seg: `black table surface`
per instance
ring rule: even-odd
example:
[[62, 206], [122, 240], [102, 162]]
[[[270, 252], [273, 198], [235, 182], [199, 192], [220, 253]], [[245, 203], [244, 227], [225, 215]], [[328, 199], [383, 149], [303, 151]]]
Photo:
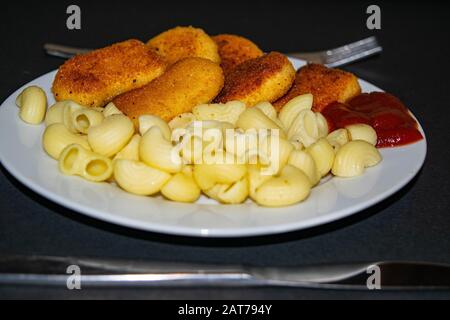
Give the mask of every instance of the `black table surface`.
[[[233, 33], [249, 37], [267, 51], [274, 50], [282, 52], [309, 51], [338, 46], [371, 35], [377, 35], [385, 50], [381, 56], [344, 68], [399, 97], [420, 120], [428, 139], [428, 153], [424, 167], [415, 179], [399, 192], [376, 206], [343, 220], [312, 229], [280, 235], [241, 239], [199, 239], [140, 232], [91, 219], [52, 203], [23, 186], [2, 167], [0, 171], [0, 255], [10, 254], [102, 257], [164, 261], [246, 264], [262, 266], [276, 266], [387, 260], [414, 260], [450, 263], [449, 167], [450, 163], [448, 139], [450, 52], [447, 27], [450, 7], [440, 3], [381, 3], [382, 30], [370, 31], [366, 26], [368, 2], [260, 2], [208, 2], [162, 3], [123, 1], [76, 1], [82, 11], [82, 30], [72, 31], [66, 29], [66, 9], [70, 2], [60, 1], [46, 3], [2, 4], [0, 27], [2, 34], [0, 56], [0, 99], [4, 100], [18, 87], [37, 77], [58, 67], [63, 60], [45, 55], [41, 47], [46, 41], [83, 47], [98, 47], [129, 38], [146, 39], [175, 25], [192, 25], [202, 27], [210, 34]], [[122, 289], [69, 291], [63, 288], [4, 286], [0, 288], [0, 298], [175, 298], [184, 299], [207, 298], [248, 299], [276, 298], [295, 299], [324, 298], [450, 298], [450, 292], [368, 292], [312, 290], [279, 288], [222, 288]]]

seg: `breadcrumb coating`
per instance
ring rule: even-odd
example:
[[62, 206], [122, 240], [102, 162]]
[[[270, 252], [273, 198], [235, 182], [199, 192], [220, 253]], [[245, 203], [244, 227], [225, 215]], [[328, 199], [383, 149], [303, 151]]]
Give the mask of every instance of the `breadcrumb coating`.
[[166, 68], [166, 64], [161, 57], [154, 52], [150, 50], [140, 41], [132, 39], [123, 42], [117, 43], [107, 47], [93, 51], [83, 55], [79, 55], [66, 61], [59, 69], [53, 82], [52, 91], [57, 101], [66, 100], [72, 100], [82, 105], [92, 107], [102, 107], [112, 100], [116, 96], [127, 91], [143, 86], [162, 74]]
[[253, 106], [259, 102], [266, 101], [273, 102], [285, 94], [291, 86], [295, 77], [295, 70], [290, 61], [283, 54], [276, 52], [272, 52], [261, 57], [248, 60], [236, 66], [226, 78], [223, 89], [214, 102], [225, 103], [229, 101], [238, 100], [244, 102], [248, 106]]
[[217, 45], [201, 28], [195, 28], [191, 26], [185, 27], [179, 26], [166, 31], [154, 37], [147, 42], [147, 46], [151, 48], [166, 59], [169, 65], [174, 63], [181, 59], [189, 57], [199, 57], [207, 59], [220, 64], [220, 58]]
[[142, 88], [136, 89], [123, 94], [115, 98], [113, 102], [123, 113], [131, 118], [136, 123], [137, 119], [140, 115], [149, 114], [156, 115], [167, 121], [182, 113], [189, 112], [197, 105], [210, 102], [219, 93], [223, 86], [224, 80], [222, 69], [218, 64], [203, 58], [194, 57], [182, 59], [170, 67], [165, 73]]
[[240, 36], [228, 34], [222, 34], [211, 37], [218, 46], [219, 53], [221, 60], [221, 66], [224, 71], [225, 77], [229, 74], [234, 67], [245, 61], [262, 56], [263, 52], [257, 45], [248, 39]]
[[279, 110], [290, 100], [295, 97], [302, 94], [309, 93], [313, 94], [313, 110], [321, 112], [328, 104], [337, 101], [343, 103], [356, 96], [362, 92], [356, 76], [351, 73], [336, 69], [332, 69], [320, 64], [308, 64], [297, 71], [295, 81], [292, 87], [286, 95], [274, 103], [275, 108]]

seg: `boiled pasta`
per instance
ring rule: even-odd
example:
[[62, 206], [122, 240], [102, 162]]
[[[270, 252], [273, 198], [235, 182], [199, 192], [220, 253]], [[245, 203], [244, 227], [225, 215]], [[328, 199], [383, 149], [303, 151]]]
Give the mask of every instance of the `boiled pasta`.
[[121, 111], [117, 108], [113, 102], [109, 102], [103, 109], [102, 112], [104, 117], [107, 117], [111, 115], [118, 114], [123, 114], [122, 111]]
[[373, 166], [377, 164], [381, 161], [381, 156], [378, 150], [371, 144], [362, 140], [355, 140], [349, 142], [340, 148], [336, 154], [336, 158], [332, 167], [332, 173], [337, 176], [342, 177], [352, 177], [360, 175], [364, 172], [365, 168]]
[[135, 134], [126, 146], [114, 156], [113, 160], [123, 159], [139, 161], [139, 146], [141, 138], [141, 136], [137, 134]]
[[47, 98], [44, 90], [39, 87], [35, 86], [31, 86], [24, 89], [19, 95], [16, 99], [16, 103], [20, 108], [19, 117], [25, 122], [31, 124], [39, 124], [44, 120], [47, 108]]
[[132, 121], [127, 116], [116, 114], [107, 117], [98, 125], [89, 128], [87, 136], [89, 144], [94, 152], [98, 153], [105, 156], [110, 157], [119, 152], [127, 144], [134, 134], [134, 126]]
[[288, 163], [293, 166], [303, 171], [308, 177], [310, 181], [312, 186], [315, 186], [319, 182], [321, 178], [321, 174], [319, 172], [317, 168], [316, 163], [311, 155], [305, 151], [298, 150], [294, 150], [290, 155]]
[[158, 126], [153, 126], [147, 131], [141, 139], [139, 147], [139, 155], [141, 160], [148, 165], [170, 173], [176, 173], [181, 171], [183, 162], [179, 153], [169, 140], [165, 139], [161, 130]]
[[120, 159], [114, 162], [114, 179], [119, 186], [126, 191], [138, 195], [152, 195], [160, 191], [164, 185], [171, 177], [170, 173], [148, 166], [141, 162], [133, 160]]
[[59, 123], [55, 123], [47, 127], [44, 132], [42, 139], [43, 148], [51, 157], [58, 160], [61, 153], [68, 145], [74, 144], [78, 144], [87, 149], [91, 149], [86, 136], [84, 136], [70, 132], [63, 124]]
[[237, 121], [241, 113], [246, 109], [246, 105], [242, 102], [238, 101], [231, 101], [224, 104], [205, 104], [199, 105], [193, 108], [192, 112], [197, 120], [214, 120], [219, 121], [228, 122], [234, 125]]
[[171, 200], [181, 202], [194, 202], [200, 197], [201, 191], [197, 185], [192, 175], [190, 175], [180, 172], [172, 176], [166, 184], [162, 187], [161, 192], [165, 197]]
[[354, 140], [362, 140], [367, 142], [375, 146], [377, 143], [377, 135], [375, 130], [370, 126], [366, 124], [354, 124], [344, 127], [348, 131], [349, 139], [353, 141]]
[[108, 158], [95, 153], [77, 144], [71, 144], [64, 149], [61, 154], [59, 160], [59, 168], [61, 172], [67, 175], [78, 175], [90, 181], [97, 182], [105, 181], [111, 177], [113, 172], [112, 160]]
[[331, 145], [325, 138], [321, 138], [316, 142], [307, 148], [306, 147], [306, 151], [310, 154], [314, 160], [318, 171], [321, 177], [323, 177], [329, 173], [333, 165], [335, 157], [334, 149]]
[[99, 111], [92, 109], [87, 108], [83, 108], [73, 112], [71, 115], [71, 126], [80, 133], [87, 134], [90, 127], [97, 126], [102, 122], [104, 118], [103, 114]]
[[286, 165], [281, 171], [279, 176], [272, 177], [256, 188], [254, 198], [257, 203], [264, 206], [272, 207], [287, 206], [302, 201], [308, 197], [311, 188], [311, 184], [307, 176], [300, 170], [290, 165]]
[[140, 135], [144, 135], [151, 127], [156, 126], [160, 129], [165, 139], [170, 141], [172, 135], [171, 130], [167, 123], [159, 117], [158, 116], [150, 115], [142, 115], [138, 117], [139, 131]]
[[49, 107], [46, 113], [45, 120], [45, 125], [48, 126], [55, 123], [64, 123], [64, 110], [66, 106], [67, 102], [68, 101], [59, 101]]

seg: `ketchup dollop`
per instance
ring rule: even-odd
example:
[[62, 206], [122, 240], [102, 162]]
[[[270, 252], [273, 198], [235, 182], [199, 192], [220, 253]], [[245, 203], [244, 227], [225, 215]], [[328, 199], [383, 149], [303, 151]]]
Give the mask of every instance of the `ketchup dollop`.
[[346, 103], [333, 102], [321, 112], [327, 120], [331, 131], [352, 124], [362, 123], [370, 125], [374, 128], [378, 136], [377, 147], [393, 147], [412, 143], [424, 139], [418, 128], [418, 124], [412, 117], [408, 110], [399, 99], [390, 94], [381, 92], [374, 92], [360, 94]]

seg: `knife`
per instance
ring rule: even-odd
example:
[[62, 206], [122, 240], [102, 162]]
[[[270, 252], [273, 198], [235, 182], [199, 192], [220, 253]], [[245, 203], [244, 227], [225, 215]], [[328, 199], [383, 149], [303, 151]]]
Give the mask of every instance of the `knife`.
[[79, 280], [82, 287], [147, 286], [278, 286], [306, 288], [337, 289], [368, 290], [368, 283], [377, 284], [374, 280], [378, 273], [378, 287], [370, 287], [384, 290], [397, 289], [450, 289], [450, 265], [432, 263], [384, 261], [383, 262], [287, 267], [231, 266], [153, 262], [67, 257], [33, 256], [2, 256], [0, 260], [0, 284], [13, 284], [65, 286], [75, 273], [69, 266], [74, 266], [79, 272]]

